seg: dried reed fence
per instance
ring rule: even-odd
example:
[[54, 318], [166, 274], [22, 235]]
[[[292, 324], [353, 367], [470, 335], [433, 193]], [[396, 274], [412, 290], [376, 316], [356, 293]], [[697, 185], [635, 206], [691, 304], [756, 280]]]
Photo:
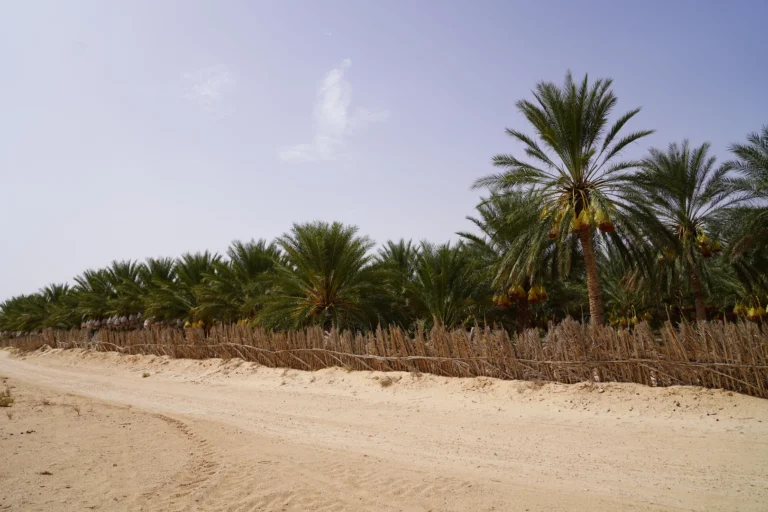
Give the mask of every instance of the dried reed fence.
[[752, 323], [729, 323], [715, 322], [694, 326], [683, 324], [677, 329], [669, 323], [655, 333], [643, 322], [632, 331], [583, 325], [571, 320], [550, 327], [543, 338], [533, 330], [511, 337], [505, 330], [481, 329], [447, 331], [438, 327], [429, 332], [417, 331], [412, 335], [398, 328], [380, 329], [370, 333], [326, 332], [317, 327], [302, 331], [274, 332], [235, 325], [214, 327], [207, 336], [202, 329], [150, 329], [120, 332], [103, 330], [90, 337], [86, 331], [49, 331], [39, 335], [7, 340], [1, 344], [32, 351], [46, 345], [62, 348], [87, 348], [99, 351], [116, 351], [127, 354], [149, 354], [183, 358], [240, 358], [267, 366], [311, 370], [337, 366], [358, 370], [422, 372], [445, 376], [462, 377], [486, 376], [504, 379], [545, 380], [572, 383], [586, 381], [634, 382], [653, 386], [692, 385], [727, 389], [768, 399], [768, 326]]

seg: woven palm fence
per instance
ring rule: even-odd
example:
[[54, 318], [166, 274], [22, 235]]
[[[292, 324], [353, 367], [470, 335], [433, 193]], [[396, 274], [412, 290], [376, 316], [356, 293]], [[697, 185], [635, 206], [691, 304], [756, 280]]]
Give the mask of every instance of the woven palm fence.
[[367, 333], [324, 331], [318, 327], [300, 331], [276, 332], [235, 325], [214, 327], [207, 335], [202, 329], [150, 329], [127, 331], [100, 331], [92, 335], [85, 331], [48, 331], [38, 335], [6, 340], [3, 344], [32, 351], [44, 345], [62, 348], [88, 348], [93, 350], [187, 358], [239, 358], [266, 366], [310, 370], [339, 366], [355, 370], [422, 372], [451, 377], [470, 377], [485, 376], [503, 379], [544, 380], [571, 383], [587, 381], [635, 382], [653, 386], [692, 385], [727, 389], [768, 399], [768, 326], [755, 323], [706, 323], [696, 326], [684, 324], [677, 328], [669, 324], [654, 332], [643, 322], [632, 330], [590, 326], [567, 320], [551, 327], [545, 335], [533, 330], [511, 337], [506, 331], [490, 329], [417, 331], [412, 334], [398, 328], [380, 329]]

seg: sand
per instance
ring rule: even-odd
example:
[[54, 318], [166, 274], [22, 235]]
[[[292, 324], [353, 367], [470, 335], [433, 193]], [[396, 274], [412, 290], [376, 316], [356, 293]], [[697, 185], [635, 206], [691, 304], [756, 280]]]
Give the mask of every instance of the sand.
[[767, 510], [768, 498], [768, 401], [722, 391], [690, 387], [652, 388], [630, 384], [554, 384], [447, 378], [424, 374], [356, 372], [334, 369], [311, 372], [267, 368], [237, 360], [196, 361], [71, 350], [50, 350], [19, 357], [4, 349], [0, 353], [0, 378], [17, 399], [12, 407], [0, 409], [0, 510], [221, 510], [434, 511]]

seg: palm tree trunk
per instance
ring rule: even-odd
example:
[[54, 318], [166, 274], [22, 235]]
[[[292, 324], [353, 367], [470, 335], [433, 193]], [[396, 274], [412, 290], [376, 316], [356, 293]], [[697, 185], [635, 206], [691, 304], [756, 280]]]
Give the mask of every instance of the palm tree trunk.
[[602, 298], [600, 292], [600, 288], [597, 264], [594, 250], [593, 231], [591, 229], [579, 231], [579, 237], [581, 242], [583, 253], [586, 271], [588, 294], [590, 310], [590, 322], [596, 325], [600, 325], [604, 324], [604, 318]]
[[517, 331], [519, 334], [529, 327], [529, 304], [527, 297], [518, 299], [517, 318]]
[[691, 271], [691, 282], [694, 292], [694, 301], [697, 321], [706, 321], [706, 309], [704, 301], [704, 297], [705, 295], [701, 281], [695, 269]]

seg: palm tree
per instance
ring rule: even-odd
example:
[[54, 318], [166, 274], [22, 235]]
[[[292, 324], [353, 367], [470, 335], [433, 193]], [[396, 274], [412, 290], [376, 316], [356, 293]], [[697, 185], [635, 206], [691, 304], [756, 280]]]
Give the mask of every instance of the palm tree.
[[81, 321], [77, 311], [77, 299], [73, 289], [67, 283], [61, 284], [52, 284], [45, 287], [40, 292], [46, 303], [46, 318], [42, 326], [57, 329], [70, 329], [80, 325]]
[[423, 242], [416, 260], [414, 278], [407, 286], [407, 294], [417, 313], [430, 324], [450, 328], [464, 324], [477, 319], [490, 307], [491, 288], [487, 282], [480, 278], [480, 268], [476, 265], [478, 261], [464, 244], [460, 243], [453, 246], [449, 243], [438, 245]]
[[153, 308], [153, 299], [156, 299], [161, 294], [163, 289], [171, 288], [176, 278], [175, 269], [175, 259], [168, 257], [161, 258], [147, 258], [143, 264], [139, 267], [139, 278], [142, 295], [141, 294], [142, 309], [143, 315], [150, 311], [156, 314], [158, 313], [157, 308]]
[[199, 313], [207, 317], [213, 317], [221, 321], [231, 322], [255, 317], [262, 306], [269, 282], [269, 274], [282, 255], [274, 242], [268, 244], [264, 239], [244, 243], [240, 241], [234, 241], [227, 251], [229, 261], [218, 261], [213, 272], [207, 274], [204, 279], [205, 286], [201, 287]]
[[[480, 203], [477, 207], [478, 217], [467, 217], [481, 232], [482, 236], [466, 232], [457, 233], [477, 250], [478, 257], [484, 261], [483, 268], [487, 278], [497, 292], [497, 297], [509, 296], [515, 304], [516, 322], [518, 333], [530, 326], [529, 304], [526, 293], [534, 282], [541, 282], [551, 258], [545, 258], [545, 252], [554, 244], [536, 228], [541, 216], [540, 204], [535, 198], [516, 189], [502, 194], [494, 194]], [[507, 300], [503, 302], [504, 308], [508, 306]]]
[[3, 313], [0, 323], [3, 331], [14, 331], [24, 333], [36, 332], [43, 328], [44, 323], [46, 319], [46, 302], [41, 293], [27, 295], [23, 295], [11, 298], [3, 303]]
[[10, 323], [9, 327], [14, 330], [26, 333], [36, 332], [42, 329], [47, 316], [46, 309], [46, 299], [39, 293], [35, 293], [30, 295], [23, 295], [19, 297], [10, 304], [9, 311]]
[[139, 267], [139, 274], [141, 285], [144, 289], [146, 295], [153, 288], [161, 285], [165, 283], [169, 283], [175, 281], [175, 259], [168, 257], [162, 258], [147, 258], [145, 262]]
[[649, 207], [654, 218], [647, 218], [645, 224], [653, 241], [662, 248], [662, 256], [669, 263], [679, 265], [682, 273], [689, 277], [694, 299], [697, 320], [701, 321], [707, 318], [705, 303], [708, 271], [704, 261], [722, 249], [720, 241], [716, 239], [715, 228], [719, 217], [725, 210], [739, 201], [739, 196], [733, 194], [727, 175], [729, 166], [716, 166], [716, 158], [708, 156], [710, 145], [706, 143], [693, 149], [687, 140], [680, 145], [672, 143], [666, 152], [653, 148], [642, 163], [642, 171], [633, 179], [638, 189], [638, 200], [642, 197]]
[[567, 73], [562, 87], [550, 82], [540, 82], [533, 93], [535, 101], [521, 100], [515, 105], [533, 127], [535, 138], [515, 129], [506, 129], [507, 134], [523, 145], [528, 161], [524, 161], [511, 154], [501, 154], [494, 157], [493, 164], [505, 171], [476, 180], [474, 188], [489, 186], [493, 190], [509, 190], [521, 187], [538, 196], [547, 213], [537, 224], [540, 233], [554, 232], [560, 244], [571, 238], [579, 239], [586, 271], [591, 323], [602, 324], [604, 319], [595, 242], [595, 228], [608, 233], [613, 242], [621, 245], [622, 237], [613, 232], [617, 228], [626, 235], [638, 236], [638, 232], [631, 221], [635, 214], [634, 205], [625, 194], [626, 171], [638, 167], [638, 161], [616, 160], [623, 149], [653, 132], [649, 130], [640, 131], [618, 138], [619, 132], [641, 109], [634, 109], [621, 116], [609, 127], [609, 118], [618, 100], [611, 89], [612, 79], [599, 79], [590, 85], [586, 75], [580, 85]]
[[728, 163], [729, 167], [738, 171], [742, 174], [742, 179], [736, 181], [743, 190], [751, 191], [756, 196], [762, 198], [768, 198], [768, 125], [764, 125], [760, 133], [753, 133], [747, 136], [747, 144], [732, 144], [729, 149], [738, 158]]
[[149, 316], [161, 321], [203, 321], [208, 325], [214, 319], [205, 312], [200, 312], [200, 297], [206, 276], [212, 273], [221, 260], [220, 255], [207, 251], [195, 253], [187, 253], [173, 263], [173, 281], [164, 280], [166, 268], [164, 264], [157, 263], [155, 269], [159, 274], [156, 279], [152, 280], [153, 285], [149, 290], [145, 302], [146, 311]]
[[609, 318], [610, 325], [617, 327], [628, 327], [634, 325], [643, 320], [651, 320], [659, 310], [659, 306], [662, 302], [657, 272], [646, 272], [642, 266], [632, 262], [628, 262], [615, 254], [610, 257], [606, 258], [600, 268], [607, 309], [610, 311]]
[[107, 269], [102, 269], [94, 270], [90, 269], [85, 271], [82, 275], [74, 278], [76, 283], [75, 290], [78, 305], [77, 309], [83, 320], [92, 320], [101, 321], [112, 315], [109, 301], [113, 296], [114, 291], [112, 287], [110, 274]]
[[11, 298], [0, 304], [0, 331], [35, 332], [46, 328], [69, 329], [78, 325], [80, 321], [75, 307], [76, 303], [71, 288], [66, 284], [51, 284], [31, 295], [23, 295]]
[[303, 224], [294, 224], [292, 231], [277, 239], [277, 244], [284, 252], [284, 260], [277, 265], [271, 279], [271, 287], [264, 299], [264, 306], [257, 316], [257, 322], [271, 328], [296, 328], [311, 325], [321, 325], [327, 330], [333, 328], [372, 328], [382, 319], [381, 315], [388, 300], [384, 276], [379, 268], [371, 264], [374, 258], [369, 253], [374, 244], [369, 238], [356, 235], [359, 228], [338, 223], [314, 222]]
[[391, 313], [391, 320], [403, 326], [411, 326], [416, 320], [416, 314], [406, 293], [408, 285], [413, 281], [417, 259], [419, 252], [419, 246], [401, 238], [398, 242], [388, 241], [379, 249], [375, 257], [374, 263], [386, 278], [386, 283], [389, 288], [388, 294], [391, 301], [387, 308]]
[[411, 240], [407, 241], [401, 239], [397, 242], [389, 241], [380, 248], [375, 258], [377, 263], [393, 270], [396, 272], [400, 280], [407, 282], [411, 280], [413, 276], [416, 259], [418, 255], [419, 249]]
[[764, 125], [760, 133], [752, 133], [747, 138], [747, 144], [731, 144], [730, 151], [738, 158], [725, 164], [730, 168], [738, 172], [739, 176], [733, 180], [734, 189], [757, 201], [755, 207], [745, 207], [740, 213], [738, 221], [742, 226], [738, 231], [741, 236], [735, 247], [734, 256], [741, 256], [746, 250], [758, 248], [765, 249], [768, 245], [768, 207], [765, 202], [768, 198], [768, 125]]
[[113, 261], [107, 271], [108, 280], [111, 288], [110, 296], [107, 302], [110, 314], [119, 317], [135, 315], [144, 311], [144, 290], [141, 277], [144, 265], [135, 261], [128, 260], [126, 261]]

